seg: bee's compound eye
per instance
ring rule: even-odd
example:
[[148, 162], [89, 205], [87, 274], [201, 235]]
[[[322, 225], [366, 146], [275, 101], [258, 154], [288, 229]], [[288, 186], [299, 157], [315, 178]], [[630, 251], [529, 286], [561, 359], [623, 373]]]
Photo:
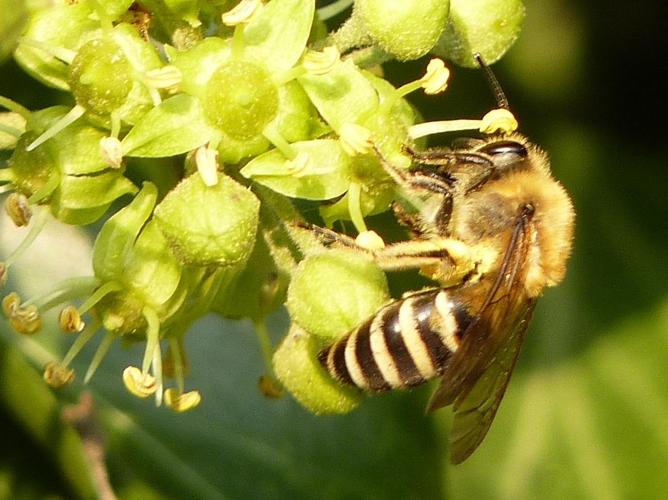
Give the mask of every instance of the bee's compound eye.
[[505, 140], [507, 141], [497, 141], [488, 144], [479, 149], [479, 152], [485, 153], [491, 156], [504, 155], [515, 155], [521, 158], [526, 158], [528, 155], [528, 151], [524, 145], [515, 141]]

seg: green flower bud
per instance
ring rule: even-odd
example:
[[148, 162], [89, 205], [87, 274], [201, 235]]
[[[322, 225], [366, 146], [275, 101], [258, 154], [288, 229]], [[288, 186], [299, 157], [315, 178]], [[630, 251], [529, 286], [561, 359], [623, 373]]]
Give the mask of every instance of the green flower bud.
[[49, 204], [52, 214], [63, 222], [74, 224], [85, 224], [93, 222], [103, 214], [114, 200], [126, 194], [133, 193], [137, 190], [133, 183], [124, 177], [121, 169], [111, 169], [102, 158], [100, 152], [100, 141], [106, 134], [83, 121], [74, 123], [55, 136], [28, 152], [29, 146], [39, 133], [58, 121], [67, 111], [61, 106], [56, 106], [33, 113], [28, 122], [28, 131], [21, 136], [8, 164], [16, 191], [30, 198], [31, 203]]
[[260, 135], [267, 124], [276, 116], [278, 108], [278, 89], [272, 82], [270, 73], [260, 65], [254, 63], [242, 61], [231, 61], [221, 66], [212, 76], [202, 98], [205, 113], [210, 123], [223, 131], [229, 136], [237, 140], [251, 139]]
[[359, 16], [369, 34], [380, 47], [400, 60], [409, 60], [416, 59], [427, 53], [436, 43], [444, 29], [449, 10], [449, 0], [356, 0], [354, 16]]
[[343, 386], [335, 381], [323, 368], [317, 358], [317, 354], [321, 347], [320, 343], [294, 324], [285, 338], [274, 354], [273, 359], [274, 372], [281, 383], [301, 404], [315, 414], [345, 414], [357, 407], [363, 397], [361, 392], [351, 387]]
[[433, 52], [454, 62], [459, 65], [467, 67], [477, 67], [478, 64], [473, 55], [479, 52], [487, 63], [491, 64], [499, 60], [512, 45], [518, 37], [525, 14], [525, 10], [522, 0], [451, 0], [450, 16], [446, 29]]
[[195, 173], [183, 181], [166, 196], [155, 210], [155, 217], [160, 229], [166, 238], [171, 248], [182, 263], [198, 265], [232, 265], [246, 260], [252, 251], [254, 244], [259, 215], [259, 202], [252, 192], [227, 176], [221, 175], [216, 185], [207, 187], [199, 175]]
[[389, 295], [386, 278], [383, 272], [370, 258], [363, 254], [345, 250], [332, 250], [310, 256], [300, 263], [293, 276], [288, 290], [287, 307], [293, 321], [312, 335], [329, 339], [336, 339], [358, 326], [389, 300]]

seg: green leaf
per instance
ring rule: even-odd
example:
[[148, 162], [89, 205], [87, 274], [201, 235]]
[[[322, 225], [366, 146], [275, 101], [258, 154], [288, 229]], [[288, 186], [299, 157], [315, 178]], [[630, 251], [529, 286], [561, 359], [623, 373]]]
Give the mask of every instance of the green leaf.
[[23, 30], [28, 21], [28, 14], [25, 0], [0, 0], [0, 10], [3, 14], [0, 18], [0, 62], [4, 61], [7, 57], [14, 49]]
[[137, 192], [137, 187], [129, 180], [116, 171], [110, 171], [98, 175], [84, 176], [77, 176], [67, 175], [62, 177], [58, 188], [54, 194], [54, 202], [61, 209], [84, 209], [107, 205], [123, 195]]
[[[0, 404], [23, 429], [41, 449], [41, 453], [48, 455], [70, 489], [78, 498], [97, 498], [89, 465], [80, 436], [71, 425], [63, 422], [61, 405], [35, 369], [26, 362], [20, 351], [8, 345], [0, 337]], [[31, 481], [39, 481], [43, 471], [32, 469]], [[3, 448], [8, 444], [3, 441]], [[4, 470], [0, 475], [4, 477]]]
[[349, 59], [337, 65], [324, 75], [307, 75], [298, 79], [320, 113], [332, 128], [338, 131], [344, 123], [359, 123], [369, 116], [378, 107], [378, 95], [373, 86], [358, 67]]
[[157, 199], [157, 189], [152, 183], [146, 182], [139, 193], [135, 196], [130, 204], [120, 210], [107, 221], [99, 232], [95, 242], [93, 254], [93, 266], [96, 276], [103, 280], [110, 280], [117, 279], [121, 275], [124, 268], [127, 256], [131, 249], [138, 234], [146, 221], [151, 215]]
[[181, 94], [167, 99], [147, 113], [130, 131], [125, 137], [122, 142], [124, 154], [128, 156], [145, 157], [166, 157], [184, 153], [193, 150], [217, 137], [219, 133], [210, 127], [205, 120], [198, 100], [192, 96]]
[[308, 159], [305, 165], [297, 165], [287, 160], [277, 149], [258, 156], [241, 169], [241, 174], [277, 192], [291, 197], [315, 200], [324, 200], [333, 198], [342, 194], [347, 190], [350, 182], [349, 172], [350, 158], [342, 149], [337, 141], [324, 139], [311, 141], [298, 142], [291, 145], [297, 152], [306, 154]]
[[299, 60], [303, 53], [310, 33], [314, 15], [315, 4], [314, 0], [271, 0], [261, 11], [245, 28], [243, 33], [244, 41], [244, 57], [254, 58], [260, 61], [272, 72], [281, 72], [289, 70]]
[[51, 149], [58, 153], [59, 167], [63, 174], [74, 175], [78, 176], [102, 171], [109, 168], [100, 153], [100, 140], [109, 135], [101, 130], [91, 126], [84, 121], [80, 120], [70, 125], [51, 139], [54, 145]]
[[[0, 112], [0, 150], [14, 149], [18, 140], [18, 136], [25, 131], [26, 121], [22, 116], [17, 113], [11, 112]], [[13, 133], [7, 133], [11, 131]]]
[[147, 303], [156, 307], [164, 304], [171, 298], [179, 284], [181, 273], [181, 266], [169, 249], [167, 242], [158, 227], [156, 221], [150, 221], [141, 232], [128, 256], [127, 264], [123, 274], [125, 280], [132, 289], [139, 292]]
[[[46, 46], [75, 50], [89, 38], [81, 35], [93, 33], [99, 26], [99, 21], [95, 19], [89, 3], [85, 2], [70, 3], [64, 2], [58, 5], [51, 5], [31, 15], [28, 27], [23, 36], [28, 39], [37, 41]], [[69, 76], [69, 70], [68, 65], [42, 49], [25, 44], [19, 44], [14, 54], [15, 59], [24, 70], [46, 85], [64, 90], [69, 90], [68, 80]]]

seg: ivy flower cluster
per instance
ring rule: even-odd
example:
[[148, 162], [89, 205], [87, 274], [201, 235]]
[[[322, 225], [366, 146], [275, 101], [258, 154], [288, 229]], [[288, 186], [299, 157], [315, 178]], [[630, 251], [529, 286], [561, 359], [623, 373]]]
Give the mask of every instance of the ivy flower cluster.
[[[0, 147], [11, 152], [0, 169], [0, 192], [5, 192], [5, 209], [16, 226], [27, 226], [24, 241], [0, 263], [1, 285], [49, 218], [80, 227], [102, 220], [93, 248], [93, 276], [67, 279], [36, 297], [24, 298], [16, 290], [5, 293], [1, 309], [14, 330], [30, 336], [41, 330], [43, 312], [58, 307], [60, 330], [76, 337], [65, 357], [44, 367], [44, 380], [55, 388], [73, 381], [72, 361], [86, 344], [97, 338], [98, 347], [82, 380], [88, 383], [114, 341], [143, 343], [144, 357], [128, 364], [119, 376], [130, 393], [183, 412], [199, 405], [201, 393], [186, 389], [187, 360], [183, 338], [196, 320], [211, 311], [227, 318], [248, 318], [255, 324], [267, 364], [260, 386], [267, 396], [279, 395], [284, 386], [306, 407], [317, 413], [347, 412], [359, 402], [360, 394], [336, 385], [319, 365], [316, 354], [323, 345], [344, 334], [389, 299], [384, 273], [366, 257], [343, 250], [324, 251], [319, 241], [299, 226], [305, 216], [296, 206], [317, 207], [322, 225], [351, 220], [364, 247], [382, 247], [383, 238], [367, 229], [365, 217], [386, 211], [400, 194], [379, 161], [379, 154], [401, 169], [411, 166], [405, 151], [417, 138], [446, 130], [513, 128], [512, 117], [499, 110], [481, 120], [424, 123], [405, 97], [412, 92], [439, 93], [446, 90], [449, 72], [442, 58], [464, 66], [475, 67], [474, 53], [481, 53], [489, 63], [498, 60], [516, 39], [524, 13], [521, 0], [361, 0], [339, 1], [317, 9], [315, 0], [169, 1], [96, 0], [56, 1], [22, 8], [21, 28], [8, 34], [17, 64], [42, 84], [70, 93], [73, 105], [33, 110], [0, 96]], [[425, 74], [417, 80], [395, 87], [375, 71], [384, 60], [424, 60]], [[266, 315], [286, 302], [293, 325], [275, 352], [267, 336]], [[326, 23], [350, 14], [335, 30]]]

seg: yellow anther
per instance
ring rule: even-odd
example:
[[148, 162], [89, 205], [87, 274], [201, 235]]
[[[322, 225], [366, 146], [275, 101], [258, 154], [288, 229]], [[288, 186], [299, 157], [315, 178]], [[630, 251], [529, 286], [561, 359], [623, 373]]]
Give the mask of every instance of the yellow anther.
[[199, 175], [206, 186], [212, 187], [218, 183], [218, 173], [217, 169], [218, 167], [217, 162], [218, 152], [207, 145], [203, 145], [196, 150], [195, 157], [195, 161]]
[[355, 240], [358, 245], [363, 248], [370, 250], [379, 250], [384, 248], [385, 244], [381, 237], [374, 231], [364, 231], [357, 236]]
[[340, 61], [340, 53], [335, 46], [329, 46], [320, 51], [309, 51], [304, 55], [303, 66], [307, 71], [307, 72], [313, 75], [323, 75], [329, 73]]
[[425, 76], [421, 80], [421, 85], [424, 90], [425, 94], [431, 95], [441, 93], [446, 89], [449, 78], [450, 72], [441, 59], [435, 58], [429, 62]]
[[282, 387], [272, 378], [263, 374], [258, 381], [258, 385], [259, 389], [266, 398], [271, 399], [278, 399], [284, 396], [284, 391]]
[[56, 362], [49, 362], [44, 369], [43, 377], [47, 384], [54, 388], [60, 388], [70, 383], [74, 380], [75, 375], [73, 370], [62, 365]]
[[8, 273], [8, 267], [6, 263], [4, 262], [0, 262], [0, 288], [1, 288], [6, 284]]
[[353, 123], [344, 123], [339, 131], [340, 137], [340, 142], [341, 146], [348, 155], [353, 156], [359, 154], [364, 154], [369, 153], [372, 147], [371, 132], [366, 128], [360, 125]]
[[32, 216], [32, 211], [30, 207], [28, 199], [23, 194], [13, 193], [6, 199], [5, 208], [7, 213], [16, 226], [20, 227], [28, 224]]
[[24, 306], [19, 306], [14, 308], [12, 313], [9, 318], [9, 321], [12, 327], [19, 333], [27, 335], [32, 335], [41, 329], [42, 323], [41, 317], [37, 308], [34, 304]]
[[143, 373], [138, 367], [130, 366], [123, 371], [123, 381], [129, 392], [138, 397], [145, 398], [155, 393], [157, 389], [156, 378], [147, 373]]
[[164, 400], [166, 405], [173, 410], [177, 412], [184, 412], [192, 409], [199, 405], [201, 401], [201, 396], [199, 392], [195, 390], [184, 393], [179, 392], [176, 388], [171, 388], [164, 391]]
[[239, 24], [250, 22], [253, 18], [260, 10], [262, 6], [262, 2], [259, 0], [241, 0], [234, 8], [222, 14], [222, 23], [228, 26], [235, 26]]
[[160, 68], [151, 70], [145, 73], [144, 78], [145, 83], [155, 88], [159, 88], [163, 89], [178, 86], [182, 80], [182, 73], [178, 68], [172, 65], [167, 65]]
[[505, 133], [509, 133], [514, 131], [518, 128], [518, 123], [513, 114], [509, 110], [502, 108], [496, 109], [489, 112], [483, 117], [479, 130], [483, 133], [488, 134], [492, 134], [498, 131]]
[[310, 159], [309, 155], [304, 151], [300, 151], [294, 159], [286, 161], [285, 165], [286, 167], [286, 175], [298, 177], [305, 174], [309, 165]]
[[80, 333], [85, 327], [85, 322], [81, 318], [79, 313], [76, 307], [69, 305], [62, 310], [59, 316], [59, 325], [62, 330], [67, 333]]
[[114, 137], [105, 137], [100, 140], [100, 153], [106, 164], [113, 168], [119, 169], [121, 166], [123, 156], [122, 145], [118, 138]]
[[21, 302], [20, 296], [15, 292], [11, 292], [3, 298], [2, 303], [2, 308], [4, 315], [8, 318], [10, 318], [18, 308], [20, 306]]

